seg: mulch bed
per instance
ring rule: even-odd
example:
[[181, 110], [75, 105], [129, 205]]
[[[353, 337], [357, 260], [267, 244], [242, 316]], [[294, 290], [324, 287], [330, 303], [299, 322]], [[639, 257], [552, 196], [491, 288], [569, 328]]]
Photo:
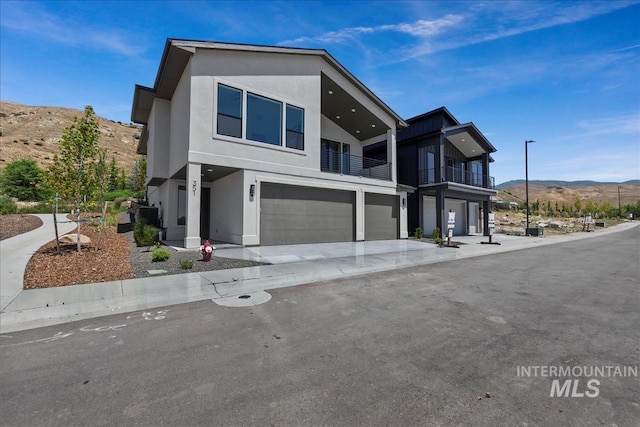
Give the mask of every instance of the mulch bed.
[[[133, 237], [132, 227], [128, 223], [128, 217], [121, 215], [118, 226], [104, 227], [103, 231], [95, 224], [82, 223], [80, 233], [90, 238], [91, 243], [82, 244], [81, 252], [77, 252], [77, 244], [60, 244], [60, 253], [57, 252], [55, 240], [44, 245], [33, 255], [26, 267], [24, 282], [24, 289], [45, 288], [90, 283], [113, 281], [152, 276], [149, 270], [164, 270], [163, 275], [246, 267], [265, 264], [257, 262], [224, 258], [214, 256], [210, 262], [202, 262], [198, 251], [179, 251], [163, 245], [162, 248], [170, 253], [170, 259], [162, 262], [152, 262], [151, 253], [152, 248], [136, 246]], [[194, 266], [190, 269], [182, 269], [179, 262], [183, 260], [192, 260]], [[98, 216], [94, 215], [82, 215], [85, 218]], [[75, 230], [67, 234], [76, 234]]]
[[43, 223], [41, 219], [33, 215], [13, 214], [8, 215], [0, 215], [0, 241], [28, 232], [40, 227]]
[[[60, 254], [57, 250], [55, 240], [44, 245], [32, 256], [26, 268], [24, 282], [24, 289], [43, 288], [88, 283], [128, 279], [133, 278], [133, 271], [129, 259], [129, 242], [122, 236], [117, 234], [115, 227], [105, 227], [104, 231], [100, 231], [98, 227], [82, 223], [81, 233], [91, 239], [91, 243], [83, 244], [81, 252], [77, 252], [77, 244], [60, 244]], [[68, 234], [75, 234], [75, 230]]]

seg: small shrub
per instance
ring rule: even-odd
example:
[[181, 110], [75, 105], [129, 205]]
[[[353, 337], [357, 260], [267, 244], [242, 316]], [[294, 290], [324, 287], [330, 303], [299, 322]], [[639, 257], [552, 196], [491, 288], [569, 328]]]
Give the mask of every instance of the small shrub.
[[151, 225], [147, 224], [142, 220], [137, 220], [134, 226], [134, 238], [138, 246], [152, 246], [157, 241], [159, 229]]
[[50, 204], [45, 202], [41, 202], [33, 206], [23, 207], [19, 209], [19, 213], [24, 214], [48, 214], [52, 212], [52, 208]]
[[17, 211], [17, 206], [14, 200], [9, 196], [4, 194], [0, 194], [0, 214], [4, 215], [7, 214], [15, 214]]
[[105, 192], [104, 195], [104, 200], [109, 201], [114, 201], [118, 198], [122, 198], [124, 200], [123, 201], [132, 196], [136, 195], [136, 192], [132, 190], [114, 190], [116, 191]]
[[435, 240], [438, 238], [441, 238], [440, 228], [438, 227], [437, 227], [433, 229], [432, 234], [432, 239]]
[[156, 251], [154, 250], [159, 250], [161, 247], [161, 243], [157, 241], [153, 244], [154, 248], [153, 250]]
[[161, 249], [152, 252], [151, 256], [152, 258], [152, 262], [160, 262], [168, 260], [170, 258], [170, 254], [168, 251]]
[[108, 227], [116, 227], [118, 224], [118, 219], [114, 216], [111, 215], [107, 215], [105, 218], [105, 225]]
[[415, 231], [415, 237], [419, 239], [422, 239], [423, 235], [424, 235], [423, 230], [421, 227], [417, 227]]
[[181, 259], [180, 264], [181, 269], [192, 269], [194, 264], [192, 260], [182, 260]]
[[444, 239], [440, 237], [437, 237], [433, 239], [435, 244], [436, 244], [440, 245], [444, 243]]

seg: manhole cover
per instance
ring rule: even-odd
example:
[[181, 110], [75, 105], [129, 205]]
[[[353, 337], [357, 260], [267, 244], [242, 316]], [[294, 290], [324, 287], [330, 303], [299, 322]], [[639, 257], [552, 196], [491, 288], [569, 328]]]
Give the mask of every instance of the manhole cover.
[[248, 294], [244, 294], [237, 296], [216, 299], [212, 299], [212, 301], [221, 306], [232, 307], [247, 307], [254, 306], [268, 302], [271, 298], [271, 295], [266, 292], [262, 291], [258, 291]]

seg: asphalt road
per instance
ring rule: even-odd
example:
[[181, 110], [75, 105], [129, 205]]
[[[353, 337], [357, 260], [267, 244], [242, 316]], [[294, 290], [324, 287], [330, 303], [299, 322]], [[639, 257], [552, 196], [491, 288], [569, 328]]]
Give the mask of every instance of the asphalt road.
[[[0, 339], [0, 422], [4, 425], [349, 425], [545, 425], [638, 425], [640, 418], [640, 382], [638, 376], [603, 376], [555, 377], [518, 375], [518, 368], [538, 366], [583, 367], [640, 366], [640, 226], [628, 231], [545, 247], [271, 291], [273, 298], [262, 306], [234, 308], [222, 307], [207, 301], [130, 314], [123, 314], [6, 335]], [[549, 397], [554, 379], [570, 379], [573, 396], [597, 390], [597, 397]], [[594, 379], [600, 384], [587, 388], [587, 381]]]

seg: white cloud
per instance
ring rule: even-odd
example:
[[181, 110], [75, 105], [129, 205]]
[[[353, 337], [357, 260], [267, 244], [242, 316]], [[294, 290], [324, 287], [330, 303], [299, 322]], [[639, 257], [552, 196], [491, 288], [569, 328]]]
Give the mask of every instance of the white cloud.
[[[490, 2], [472, 5], [462, 12], [451, 13], [437, 19], [419, 19], [415, 21], [366, 27], [350, 27], [328, 32], [315, 36], [302, 36], [280, 42], [279, 45], [294, 45], [319, 43], [323, 44], [344, 43], [358, 39], [364, 35], [373, 35], [383, 32], [394, 32], [415, 37], [414, 43], [399, 42], [392, 59], [385, 53], [378, 63], [385, 64], [401, 62], [433, 53], [458, 48], [513, 36], [556, 26], [569, 24], [582, 21], [636, 4], [639, 1], [617, 1], [599, 2], [587, 1], [583, 2], [552, 3], [548, 2]], [[452, 3], [449, 7], [466, 6], [466, 3]]]
[[462, 21], [463, 16], [449, 14], [442, 18], [434, 20], [421, 20], [410, 22], [395, 24], [388, 24], [370, 27], [353, 27], [327, 32], [318, 36], [311, 37], [305, 36], [300, 37], [290, 40], [286, 40], [279, 43], [280, 45], [297, 44], [308, 42], [335, 43], [343, 43], [358, 37], [363, 34], [372, 34], [382, 32], [397, 32], [423, 38], [435, 36], [450, 27], [454, 27]]

